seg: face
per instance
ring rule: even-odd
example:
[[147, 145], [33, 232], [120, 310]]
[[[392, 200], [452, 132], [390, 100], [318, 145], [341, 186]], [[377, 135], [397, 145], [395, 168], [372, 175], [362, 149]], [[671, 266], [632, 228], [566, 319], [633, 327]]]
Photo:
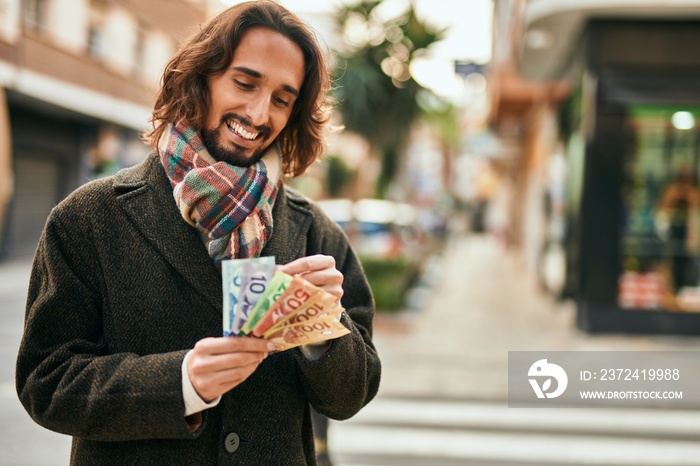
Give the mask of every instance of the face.
[[302, 50], [298, 45], [280, 34], [265, 28], [252, 28], [245, 33], [234, 53], [233, 60], [227, 69], [219, 75], [208, 78], [210, 97], [208, 112], [202, 134], [205, 145], [215, 159], [239, 166], [250, 166], [259, 160], [268, 146], [273, 142], [289, 121], [293, 106], [300, 92], [304, 77], [304, 59]]

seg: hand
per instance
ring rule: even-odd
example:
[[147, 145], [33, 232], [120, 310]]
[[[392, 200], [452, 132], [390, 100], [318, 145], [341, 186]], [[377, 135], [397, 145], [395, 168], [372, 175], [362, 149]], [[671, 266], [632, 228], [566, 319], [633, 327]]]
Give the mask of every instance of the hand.
[[325, 290], [335, 296], [340, 300], [344, 292], [342, 286], [344, 278], [342, 273], [335, 268], [335, 259], [331, 256], [318, 254], [313, 256], [304, 257], [293, 261], [281, 267], [280, 270], [290, 275], [300, 275], [314, 285]]
[[210, 402], [238, 385], [248, 378], [273, 348], [273, 344], [261, 339], [244, 337], [220, 337], [218, 338], [204, 338], [196, 343], [187, 363], [187, 369], [190, 380], [198, 395], [206, 402]]

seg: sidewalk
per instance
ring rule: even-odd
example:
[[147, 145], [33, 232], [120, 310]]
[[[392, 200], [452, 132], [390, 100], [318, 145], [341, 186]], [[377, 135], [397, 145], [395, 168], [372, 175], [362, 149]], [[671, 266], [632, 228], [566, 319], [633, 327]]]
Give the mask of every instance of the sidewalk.
[[[641, 448], [669, 451], [665, 440], [616, 439], [609, 432], [644, 430], [664, 431], [662, 438], [693, 438], [698, 421], [684, 413], [625, 412], [625, 416], [600, 417], [601, 411], [579, 410], [560, 419], [554, 409], [534, 415], [532, 410], [509, 410], [502, 402], [507, 396], [507, 359], [509, 350], [700, 350], [700, 337], [636, 336], [591, 336], [576, 330], [572, 303], [559, 303], [539, 292], [511, 254], [504, 252], [496, 243], [484, 236], [468, 236], [452, 241], [439, 262], [432, 265], [434, 285], [423, 309], [376, 317], [375, 340], [384, 366], [379, 398], [348, 423], [332, 423], [331, 450], [345, 461], [338, 464], [457, 464], [460, 458], [493, 458], [486, 462], [467, 460], [458, 464], [488, 464], [495, 466], [518, 464], [562, 464], [559, 459], [551, 462], [527, 462], [533, 450], [564, 458], [567, 451], [589, 450], [608, 460]], [[29, 260], [0, 264], [0, 291], [14, 290], [4, 309], [4, 366], [0, 364], [0, 415], [7, 421], [0, 431], [0, 450], [5, 464], [30, 466], [67, 464], [71, 438], [45, 430], [32, 422], [17, 401], [13, 381], [13, 366], [21, 329], [23, 306], [30, 265]], [[426, 460], [405, 445], [415, 445], [430, 449], [449, 448]], [[385, 450], [398, 445], [403, 456], [392, 463]], [[522, 461], [494, 460], [504, 454], [503, 444]], [[685, 454], [693, 446], [674, 446], [676, 455]], [[364, 454], [372, 457], [366, 462], [349, 461]], [[448, 417], [453, 423], [437, 428], [433, 427]], [[372, 456], [372, 444], [386, 444]], [[452, 451], [457, 457], [450, 461], [441, 458]], [[629, 457], [639, 458], [646, 450]], [[698, 458], [692, 451], [687, 458]], [[443, 398], [455, 400], [445, 404]]]
[[379, 315], [376, 320], [375, 339], [383, 365], [382, 380], [379, 397], [449, 398], [480, 401], [499, 401], [507, 399], [507, 373], [508, 351], [637, 351], [700, 350], [700, 337], [605, 335], [589, 335], [575, 328], [575, 308], [572, 302], [559, 302], [538, 289], [532, 278], [521, 267], [513, 255], [505, 251], [488, 236], [470, 235], [451, 240], [437, 266], [440, 271], [435, 277], [433, 287], [424, 309], [395, 315]]
[[20, 290], [24, 293], [27, 289], [32, 265], [32, 258], [22, 258], [20, 259], [12, 259], [0, 262], [0, 295], [4, 296], [13, 291]]

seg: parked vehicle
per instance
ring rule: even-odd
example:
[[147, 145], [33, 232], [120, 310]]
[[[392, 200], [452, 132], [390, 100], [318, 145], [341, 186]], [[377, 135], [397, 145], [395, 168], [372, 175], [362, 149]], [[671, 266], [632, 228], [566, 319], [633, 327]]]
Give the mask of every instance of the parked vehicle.
[[361, 199], [354, 202], [348, 199], [330, 199], [317, 202], [331, 219], [340, 225], [350, 238], [353, 245], [360, 256], [367, 256], [379, 258], [392, 258], [404, 256], [411, 260], [420, 258], [424, 253], [425, 242], [424, 233], [418, 223], [418, 212], [414, 207], [408, 204], [379, 199]]
[[331, 199], [318, 202], [321, 208], [337, 223], [344, 229], [360, 258], [369, 282], [372, 287], [377, 307], [380, 311], [395, 311], [403, 308], [408, 291], [420, 276], [424, 261], [427, 256], [428, 240], [418, 222], [418, 211], [411, 205], [378, 199], [362, 199], [354, 202], [348, 199]]

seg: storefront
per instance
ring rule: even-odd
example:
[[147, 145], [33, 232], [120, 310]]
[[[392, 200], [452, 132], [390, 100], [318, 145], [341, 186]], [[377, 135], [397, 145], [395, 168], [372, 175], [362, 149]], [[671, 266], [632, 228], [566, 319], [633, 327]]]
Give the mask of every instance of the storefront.
[[52, 208], [72, 190], [79, 185], [80, 148], [83, 127], [65, 119], [61, 120], [49, 117], [25, 106], [21, 106], [11, 99], [9, 110], [12, 132], [12, 167], [14, 182], [14, 192], [5, 217], [3, 241], [0, 254], [3, 258], [32, 257], [45, 222]]
[[148, 153], [148, 147], [141, 142], [135, 130], [109, 123], [37, 100], [8, 90], [7, 95], [11, 157], [9, 165], [13, 189], [11, 198], [5, 209], [0, 226], [0, 259], [32, 258], [50, 210], [81, 184], [96, 178], [112, 174], [121, 167], [133, 165], [141, 161]]
[[565, 141], [569, 160], [567, 260], [567, 288], [578, 305], [578, 326], [592, 332], [700, 334], [700, 149], [700, 22], [668, 21], [594, 20], [587, 24], [581, 48], [573, 63], [579, 63], [578, 88], [562, 115]]

